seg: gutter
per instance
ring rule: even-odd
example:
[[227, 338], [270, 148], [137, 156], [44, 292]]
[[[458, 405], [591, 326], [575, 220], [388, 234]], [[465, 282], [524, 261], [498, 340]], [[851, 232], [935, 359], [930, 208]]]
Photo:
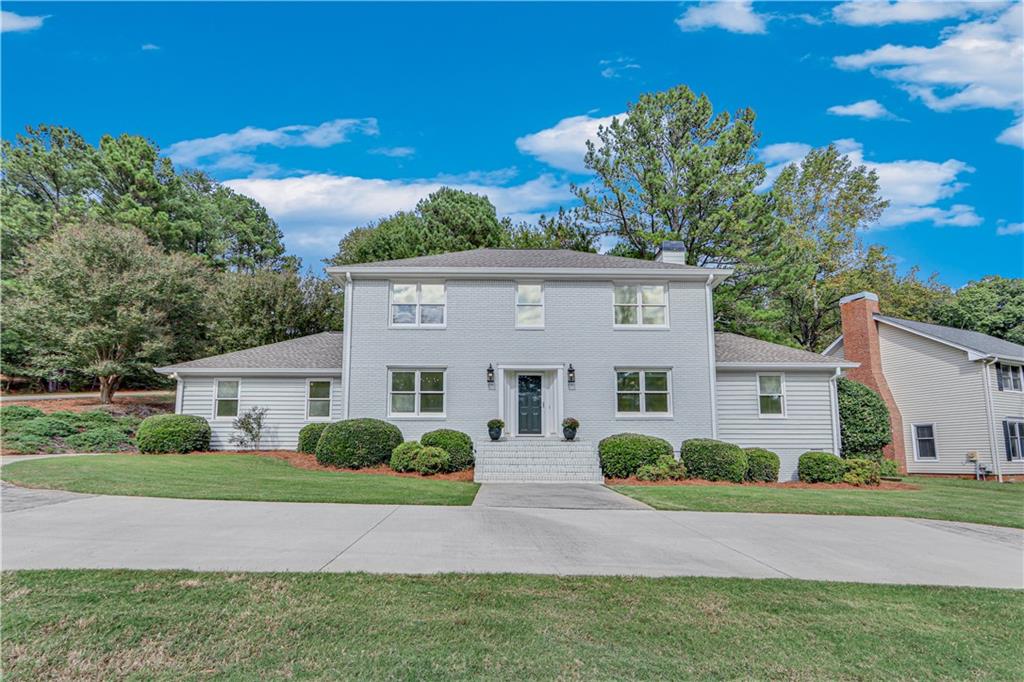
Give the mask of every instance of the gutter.
[[350, 414], [351, 356], [352, 345], [351, 341], [352, 327], [352, 300], [354, 287], [351, 273], [345, 272], [345, 281], [343, 323], [343, 363], [342, 372], [343, 394], [343, 404], [342, 419], [348, 419]]
[[709, 374], [712, 426], [712, 439], [718, 440], [717, 380], [715, 349], [715, 338], [712, 290], [714, 286], [715, 274], [709, 274], [705, 285], [706, 293], [707, 326], [708, 342]]
[[786, 370], [831, 370], [860, 367], [859, 363], [846, 361], [826, 362], [796, 362], [784, 363], [762, 362], [739, 362], [721, 361], [716, 363], [717, 368], [722, 369], [749, 370], [765, 369]]
[[528, 277], [569, 280], [632, 280], [711, 281], [715, 285], [730, 276], [734, 270], [720, 268], [716, 269], [700, 268], [685, 269], [663, 268], [540, 268], [484, 267], [381, 267], [369, 265], [348, 267], [334, 266], [326, 268], [327, 274], [340, 280], [343, 276], [347, 282], [357, 278], [368, 279], [397, 279], [423, 277], [443, 277], [449, 279], [506, 279], [510, 277]]
[[1003, 477], [1001, 465], [1001, 459], [998, 454], [997, 443], [997, 438], [995, 434], [995, 424], [994, 405], [992, 399], [992, 390], [989, 375], [989, 368], [997, 362], [996, 358], [983, 360], [982, 367], [982, 375], [990, 445], [990, 451], [995, 472], [997, 476], [997, 480], [1001, 483], [1003, 482]]

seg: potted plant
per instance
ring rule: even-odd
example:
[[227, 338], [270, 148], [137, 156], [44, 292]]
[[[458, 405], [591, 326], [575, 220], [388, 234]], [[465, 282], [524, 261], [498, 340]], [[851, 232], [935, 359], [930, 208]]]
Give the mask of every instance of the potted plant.
[[567, 441], [572, 441], [575, 439], [579, 426], [579, 422], [576, 418], [568, 417], [562, 421], [563, 435]]
[[504, 421], [500, 419], [491, 419], [487, 424], [489, 435], [492, 441], [498, 441], [501, 437], [503, 429], [505, 425]]

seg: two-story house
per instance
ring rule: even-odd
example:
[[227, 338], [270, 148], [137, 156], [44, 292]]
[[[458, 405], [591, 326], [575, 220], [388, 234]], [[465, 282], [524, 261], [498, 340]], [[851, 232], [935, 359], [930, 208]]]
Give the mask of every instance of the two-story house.
[[[564, 250], [483, 249], [399, 260], [327, 268], [330, 276], [345, 284], [345, 332], [321, 334], [159, 369], [178, 378], [177, 411], [206, 417], [213, 426], [215, 448], [229, 448], [233, 417], [254, 406], [268, 407], [269, 446], [294, 449], [298, 430], [309, 421], [369, 417], [392, 421], [409, 440], [441, 427], [470, 433], [484, 457], [489, 447], [504, 447], [504, 467], [490, 478], [508, 480], [594, 478], [558, 461], [563, 417], [580, 420], [579, 437], [596, 466], [596, 442], [615, 433], [634, 432], [665, 438], [677, 449], [684, 439], [704, 437], [769, 448], [781, 454], [783, 479], [794, 478], [798, 455], [813, 449], [838, 453], [839, 433], [834, 380], [847, 361], [713, 330], [713, 291], [731, 271], [688, 266], [680, 245], [668, 242], [656, 260], [648, 261]], [[495, 417], [506, 422], [505, 436], [498, 446], [488, 444], [486, 423]], [[551, 459], [542, 472], [529, 469], [541, 452]]]

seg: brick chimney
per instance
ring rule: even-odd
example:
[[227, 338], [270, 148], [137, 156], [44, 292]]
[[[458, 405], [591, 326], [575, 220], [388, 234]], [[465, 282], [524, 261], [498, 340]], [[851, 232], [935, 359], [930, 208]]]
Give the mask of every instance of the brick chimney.
[[893, 441], [883, 449], [885, 457], [896, 461], [902, 473], [906, 473], [906, 460], [902, 420], [900, 412], [883, 373], [877, 324], [873, 317], [880, 312], [878, 295], [868, 292], [861, 292], [841, 298], [840, 305], [843, 339], [843, 355], [846, 360], [860, 363], [859, 367], [846, 370], [847, 377], [865, 385], [876, 391], [888, 405]]

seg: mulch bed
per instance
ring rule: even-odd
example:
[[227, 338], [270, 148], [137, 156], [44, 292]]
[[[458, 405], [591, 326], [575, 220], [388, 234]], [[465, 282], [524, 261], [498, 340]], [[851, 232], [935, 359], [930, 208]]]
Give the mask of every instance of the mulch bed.
[[317, 462], [315, 455], [293, 451], [214, 451], [212, 452], [191, 453], [195, 455], [217, 456], [222, 455], [243, 455], [267, 457], [281, 459], [298, 468], [317, 471], [340, 472], [359, 474], [384, 475], [399, 477], [426, 478], [440, 480], [472, 482], [474, 473], [472, 468], [462, 471], [436, 474], [427, 476], [414, 472], [396, 472], [385, 464], [370, 468], [352, 469], [323, 466]]
[[855, 486], [845, 483], [810, 483], [795, 481], [770, 483], [766, 482], [748, 482], [741, 484], [729, 482], [715, 482], [697, 479], [687, 479], [676, 481], [643, 481], [633, 477], [623, 479], [606, 479], [606, 485], [651, 486], [707, 486], [730, 487], [760, 487], [786, 489], [811, 489], [834, 490], [839, 489], [862, 490], [920, 490], [920, 486], [908, 483], [882, 480], [879, 486]]

